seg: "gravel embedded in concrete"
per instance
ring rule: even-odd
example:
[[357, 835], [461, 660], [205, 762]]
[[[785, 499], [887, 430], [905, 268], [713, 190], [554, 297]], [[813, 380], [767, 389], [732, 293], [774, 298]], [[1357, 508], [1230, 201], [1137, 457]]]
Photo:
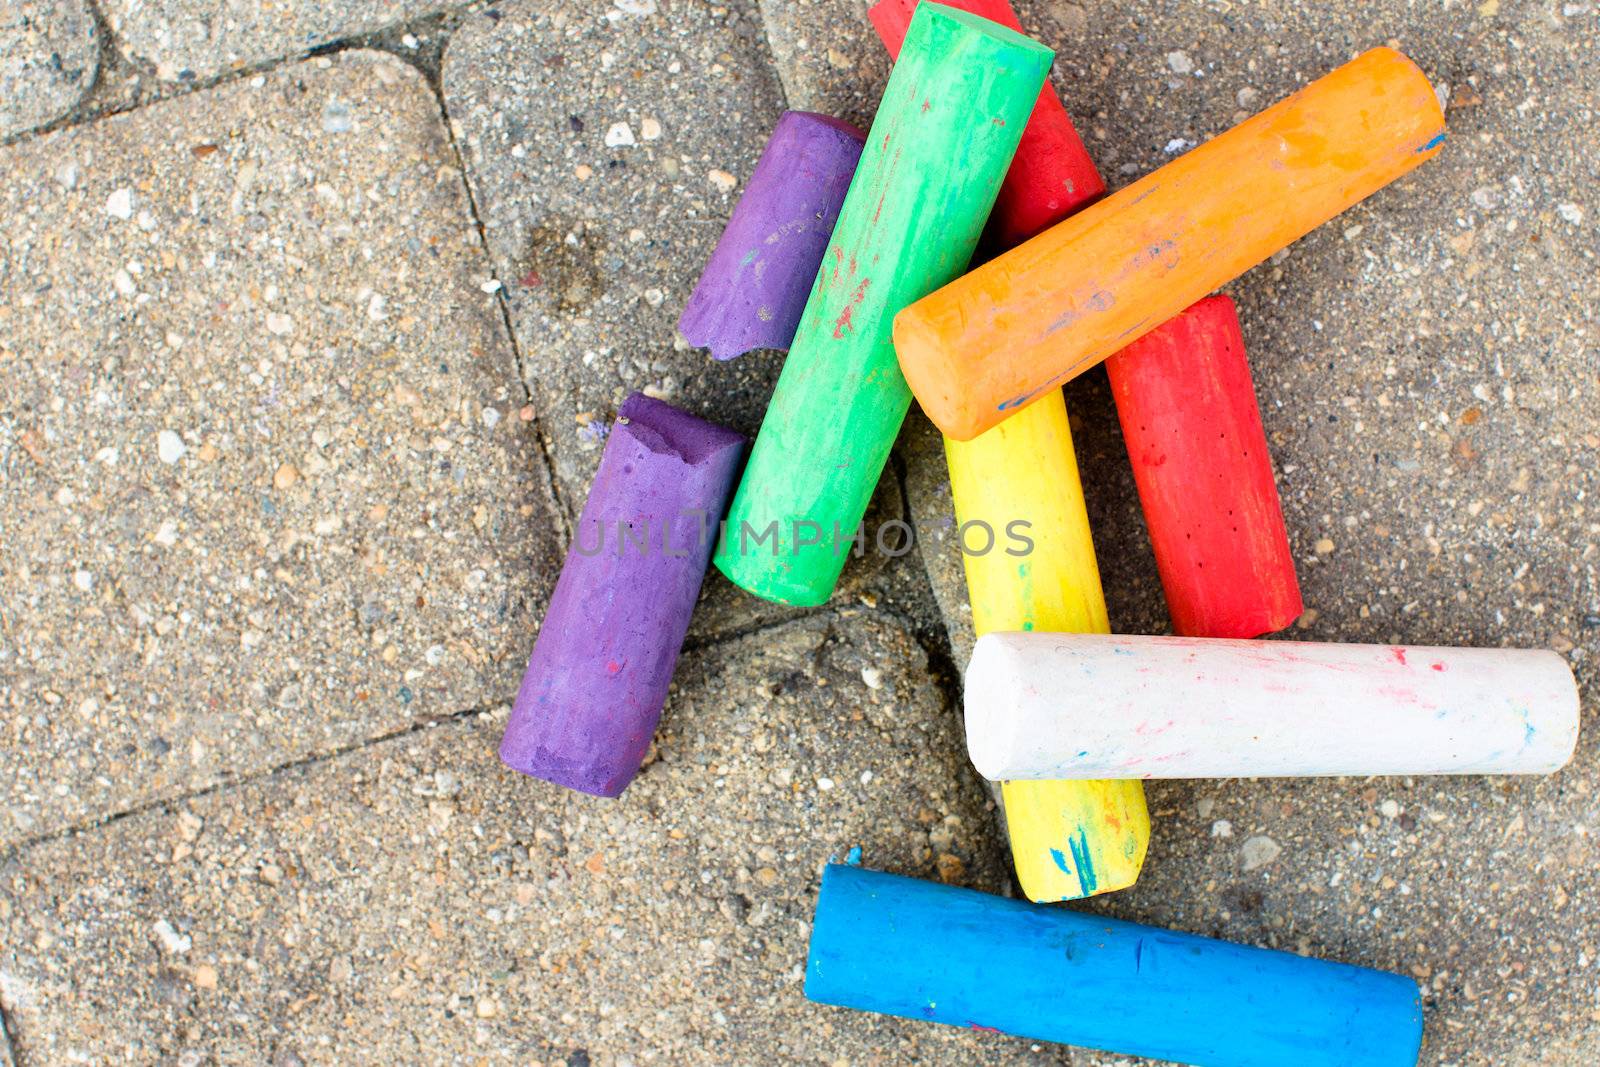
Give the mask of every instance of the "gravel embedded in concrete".
[[127, 1059], [138, 1062], [351, 1062], [689, 1064], [822, 1062], [1045, 1063], [1020, 1041], [808, 1004], [800, 987], [820, 868], [858, 845], [873, 866], [999, 890], [1007, 877], [950, 708], [926, 684], [926, 664], [908, 633], [879, 616], [828, 611], [687, 657], [652, 761], [618, 802], [585, 797], [509, 772], [494, 759], [504, 709], [402, 737], [28, 849], [0, 870], [0, 966], [13, 1033], [24, 1062]]
[[9, 0], [0, 12], [0, 139], [49, 123], [70, 111], [94, 84], [99, 64], [100, 40], [94, 16], [85, 0]]
[[27, 142], [0, 153], [0, 200], [7, 218], [0, 285], [12, 298], [0, 311], [0, 460], [8, 493], [0, 518], [1, 655], [8, 762], [0, 840], [14, 842], [306, 756], [328, 753], [423, 720], [503, 699], [514, 689], [549, 580], [555, 521], [535, 439], [517, 414], [523, 403], [487, 266], [433, 98], [414, 69], [378, 52], [315, 60]]
[[286, 0], [268, 5], [255, 0], [105, 0], [106, 17], [122, 51], [135, 62], [152, 68], [160, 82], [185, 84], [286, 57], [296, 57], [340, 39], [362, 35], [463, 4], [466, 0]]
[[687, 4], [662, 6], [652, 14], [610, 19], [599, 8], [575, 2], [510, 3], [473, 16], [458, 30], [444, 59], [445, 100], [459, 136], [498, 279], [502, 284], [564, 502], [575, 509], [591, 480], [611, 417], [626, 394], [641, 390], [748, 434], [758, 428], [782, 355], [765, 351], [722, 364], [676, 339], [675, 322], [782, 107], [775, 82], [764, 65], [757, 26], [729, 9]]
[[835, 115], [867, 130], [875, 113], [891, 64], [887, 51], [866, 17], [873, 0], [756, 0], [770, 41], [772, 55], [789, 107]]

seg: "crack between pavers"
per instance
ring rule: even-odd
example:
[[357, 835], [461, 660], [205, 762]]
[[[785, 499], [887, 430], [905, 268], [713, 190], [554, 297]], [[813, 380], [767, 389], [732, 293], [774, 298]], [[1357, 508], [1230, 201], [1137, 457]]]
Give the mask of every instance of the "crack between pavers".
[[[964, 734], [964, 678], [954, 658], [954, 649], [943, 611], [936, 608], [938, 602], [924, 553], [927, 547], [919, 537], [916, 543], [922, 578], [935, 604], [940, 625], [931, 639], [925, 639], [909, 620], [901, 619], [902, 623], [928, 659], [930, 681], [939, 692], [949, 713], [956, 717], [958, 730]], [[908, 464], [903, 453], [896, 449], [890, 455], [890, 464], [900, 492], [902, 505], [902, 520], [915, 529], [919, 526], [914, 520], [911, 505]], [[999, 783], [984, 779], [980, 774], [979, 779], [993, 804], [993, 818], [1008, 857], [1011, 849], [1011, 841]], [[1006, 864], [1011, 880], [1011, 896], [1024, 896], [1015, 864]], [[889, 610], [888, 615], [899, 618], [898, 613]]]
[[[96, 21], [101, 44], [100, 60], [95, 80], [71, 110], [48, 123], [12, 135], [0, 141], [0, 148], [8, 148], [67, 129], [87, 125], [224, 85], [237, 80], [271, 72], [279, 67], [328, 53], [338, 42], [268, 59], [182, 84], [159, 80], [150, 66], [116, 51], [115, 38], [97, 2], [90, 2], [89, 7]], [[149, 77], [156, 87], [150, 95], [105, 108], [94, 108], [91, 99], [107, 70], [123, 62], [143, 77]]]
[[726, 643], [744, 639], [776, 628], [815, 617], [824, 612], [837, 612], [834, 608], [816, 609], [795, 609], [796, 614], [786, 615], [780, 618], [753, 622], [726, 630], [699, 637], [686, 639], [681, 650], [682, 654], [698, 653]]
[[[114, 46], [114, 38], [109, 23], [101, 9], [99, 0], [86, 0], [85, 6], [95, 27], [97, 56], [94, 78], [68, 110], [47, 123], [0, 138], [0, 148], [6, 148], [67, 127], [82, 124], [96, 119], [136, 108], [139, 103], [111, 111], [98, 112], [90, 110], [85, 106], [101, 84], [106, 72], [117, 64], [120, 58]], [[0, 1059], [0, 1064], [10, 1064], [8, 1060]]]
[[21, 861], [25, 853], [38, 846], [97, 831], [130, 818], [164, 809], [175, 810], [196, 800], [274, 778], [287, 773], [344, 757], [354, 753], [441, 726], [473, 720], [511, 703], [511, 698], [494, 700], [457, 711], [414, 720], [402, 727], [322, 752], [308, 754], [240, 775], [227, 777], [195, 790], [174, 796], [152, 799], [130, 807], [68, 825], [6, 845], [0, 852], [0, 864], [13, 859]]
[[[21, 856], [35, 847], [103, 829], [123, 820], [163, 809], [174, 810], [197, 799], [232, 790], [364, 750], [440, 726], [469, 721], [512, 703], [510, 697], [491, 701], [457, 711], [415, 720], [399, 728], [322, 752], [308, 754], [241, 775], [230, 776], [190, 792], [155, 799], [16, 841], [0, 849], [0, 861]], [[814, 618], [840, 619], [842, 608], [828, 607], [785, 618], [755, 624], [712, 636], [692, 645], [685, 643], [683, 653], [700, 653], [716, 646], [736, 641]], [[877, 610], [875, 616], [894, 623], [908, 634], [934, 665], [935, 659], [948, 664], [948, 657], [939, 655], [916, 637], [911, 621], [892, 610]], [[930, 670], [942, 692], [948, 696], [949, 686], [938, 679], [948, 672]]]
[[[556, 468], [549, 441], [534, 403], [533, 393], [528, 384], [525, 359], [514, 328], [505, 280], [495, 277], [499, 287], [494, 295], [505, 335], [513, 357], [516, 381], [522, 392], [524, 405], [534, 411], [528, 427], [539, 450], [555, 505], [555, 516], [559, 525], [562, 544], [570, 543], [572, 536], [570, 517], [575, 514], [565, 496]], [[471, 219], [486, 263], [492, 276], [497, 274], [489, 245], [487, 230], [470, 178], [470, 164], [456, 136], [443, 91], [441, 66], [437, 82], [429, 78], [430, 89], [434, 92], [446, 138], [456, 162]]]

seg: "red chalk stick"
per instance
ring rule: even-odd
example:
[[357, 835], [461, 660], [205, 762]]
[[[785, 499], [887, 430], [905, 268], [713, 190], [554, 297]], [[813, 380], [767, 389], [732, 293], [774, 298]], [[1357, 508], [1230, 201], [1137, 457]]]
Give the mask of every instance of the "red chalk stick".
[[1287, 627], [1302, 611], [1302, 602], [1235, 305], [1226, 295], [1207, 297], [1108, 360], [1106, 366], [1176, 635], [1246, 639]]
[[[1249, 638], [1285, 628], [1302, 612], [1301, 599], [1237, 316], [1228, 297], [1209, 297], [1106, 362], [1175, 631], [1182, 636]], [[990, 220], [989, 235], [1004, 249], [1063, 219], [1100, 196], [1106, 189], [1063, 106], [1047, 83], [1034, 110]], [[895, 55], [918, 0], [879, 0], [868, 16], [891, 53]], [[1007, 0], [943, 0], [950, 5], [1021, 31], [1022, 27]]]
[[[1075, 128], [1048, 80], [1039, 96], [994, 207], [986, 235], [988, 244], [999, 249], [1010, 249], [1106, 193], [1106, 188]], [[868, 11], [870, 20], [892, 56], [896, 58], [918, 0], [882, 0]], [[947, 6], [962, 10], [1023, 33], [1022, 27], [1008, 0], [941, 0]]]

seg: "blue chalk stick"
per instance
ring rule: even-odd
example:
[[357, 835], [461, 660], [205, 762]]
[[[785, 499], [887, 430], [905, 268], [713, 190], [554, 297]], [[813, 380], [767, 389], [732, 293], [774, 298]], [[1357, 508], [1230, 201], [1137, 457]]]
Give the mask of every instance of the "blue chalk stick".
[[824, 873], [810, 945], [805, 993], [812, 1001], [1138, 1056], [1219, 1067], [1413, 1067], [1420, 1053], [1422, 1017], [1417, 984], [1402, 975], [1224, 942], [839, 864], [829, 864]]

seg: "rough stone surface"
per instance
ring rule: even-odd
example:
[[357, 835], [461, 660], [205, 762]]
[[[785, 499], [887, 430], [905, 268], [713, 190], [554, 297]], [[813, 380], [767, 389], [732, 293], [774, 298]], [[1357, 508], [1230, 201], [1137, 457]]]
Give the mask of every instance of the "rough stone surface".
[[298, 56], [335, 40], [361, 35], [451, 7], [453, 0], [291, 0], [268, 5], [255, 0], [105, 0], [106, 16], [123, 52], [135, 62], [151, 67], [162, 82], [190, 82], [284, 57]]
[[772, 52], [789, 107], [835, 115], [867, 129], [874, 115], [891, 65], [887, 52], [867, 20], [867, 12], [874, 0], [757, 0]]
[[490, 276], [434, 100], [415, 70], [383, 54], [351, 51], [23, 143], [0, 156], [5, 251], [0, 258], [0, 457], [6, 505], [0, 512], [0, 672], [6, 773], [0, 839], [14, 841], [296, 758], [335, 750], [422, 720], [503, 699], [513, 692], [547, 585], [554, 520], [495, 298], [481, 289]]
[[963, 672], [973, 650], [975, 638], [962, 558], [957, 542], [954, 504], [942, 435], [915, 406], [896, 446], [906, 469], [906, 499], [932, 592], [946, 628], [953, 662]]
[[[639, 389], [754, 437], [782, 362], [782, 353], [762, 350], [722, 363], [682, 341], [675, 323], [783, 106], [754, 18], [736, 9], [684, 3], [632, 5], [620, 18], [575, 0], [562, 3], [511, 3], [468, 18], [446, 52], [442, 81], [520, 349], [524, 379], [532, 393], [564, 508], [573, 515], [582, 504], [618, 404]], [[740, 592], [713, 570], [690, 636], [693, 641], [796, 614]], [[872, 528], [904, 511], [893, 477], [885, 477], [868, 521]], [[873, 553], [848, 565], [840, 596], [847, 601], [885, 559]]]
[[99, 63], [100, 41], [94, 17], [85, 0], [9, 0], [0, 11], [0, 139], [46, 124], [70, 111], [93, 85]]
[[991, 1064], [1053, 1061], [1021, 1041], [810, 1005], [800, 992], [810, 920], [821, 866], [859, 845], [873, 866], [998, 890], [1007, 878], [950, 708], [925, 685], [926, 664], [907, 632], [881, 616], [827, 612], [686, 658], [654, 759], [619, 802], [584, 797], [508, 772], [493, 758], [503, 713], [475, 716], [32, 848], [0, 870], [0, 971], [19, 1056], [27, 1063], [126, 1060], [137, 1062], [394, 1062], [558, 1064], [892, 1063]]
[[649, 5], [655, 13], [609, 20], [595, 4], [571, 3], [512, 3], [472, 17], [459, 29], [445, 57], [442, 83], [484, 222], [494, 267], [505, 288], [529, 390], [534, 394], [565, 505], [580, 503], [597, 464], [607, 427], [623, 397], [640, 389], [742, 433], [757, 430], [782, 354], [764, 351], [722, 364], [676, 340], [675, 322], [738, 197], [718, 176], [747, 176], [782, 108], [778, 90], [762, 58], [758, 27], [736, 11], [699, 4]]

